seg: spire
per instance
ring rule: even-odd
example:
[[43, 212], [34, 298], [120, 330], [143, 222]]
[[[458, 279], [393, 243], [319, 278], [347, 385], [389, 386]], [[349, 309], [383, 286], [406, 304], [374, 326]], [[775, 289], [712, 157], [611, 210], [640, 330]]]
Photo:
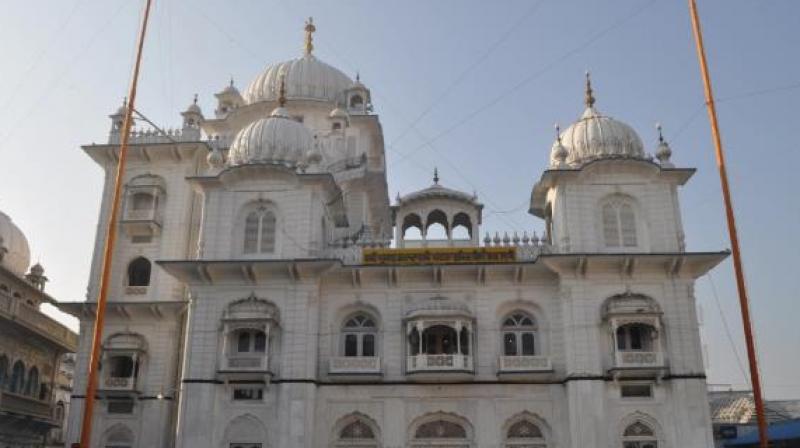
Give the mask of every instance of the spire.
[[285, 75], [282, 74], [280, 78], [279, 95], [278, 101], [279, 105], [281, 108], [285, 107], [286, 101], [285, 80]]
[[657, 122], [656, 127], [658, 132], [658, 136], [659, 142], [656, 152], [656, 157], [659, 161], [662, 167], [670, 168], [674, 166], [670, 160], [672, 153], [672, 151], [668, 144], [663, 137], [661, 124]]
[[595, 101], [591, 84], [591, 78], [590, 73], [588, 70], [586, 73], [586, 86], [585, 99], [585, 103], [588, 108], [593, 108]]
[[436, 166], [434, 169], [434, 175], [433, 180], [435, 185], [438, 185], [439, 181], [438, 169]]
[[313, 17], [309, 17], [305, 23], [305, 55], [310, 56], [312, 53], [314, 48], [313, 43], [313, 34], [316, 30], [316, 29], [313, 23]]

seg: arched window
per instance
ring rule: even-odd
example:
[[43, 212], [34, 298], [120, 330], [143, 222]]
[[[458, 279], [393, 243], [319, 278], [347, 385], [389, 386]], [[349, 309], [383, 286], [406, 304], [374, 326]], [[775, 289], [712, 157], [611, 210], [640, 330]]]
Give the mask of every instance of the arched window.
[[402, 226], [403, 240], [422, 240], [422, 222], [420, 216], [416, 214], [410, 214], [406, 216], [405, 215]]
[[531, 356], [536, 355], [536, 326], [535, 321], [531, 315], [518, 311], [511, 314], [504, 319], [502, 324], [503, 350], [505, 356]]
[[350, 107], [353, 108], [359, 107], [363, 105], [363, 98], [359, 95], [352, 95], [350, 99]]
[[637, 421], [626, 427], [623, 434], [623, 441], [622, 448], [657, 448], [658, 444], [654, 430], [646, 424], [640, 421]]
[[275, 252], [276, 232], [277, 221], [274, 213], [266, 207], [260, 206], [258, 209], [251, 212], [247, 215], [245, 220], [243, 250], [245, 254], [252, 254], [271, 253]]
[[135, 361], [131, 355], [113, 355], [108, 358], [109, 370], [109, 377], [114, 378], [129, 378], [133, 377], [136, 369], [135, 366]]
[[8, 387], [9, 377], [9, 361], [6, 355], [0, 355], [0, 390], [4, 390]]
[[636, 219], [634, 209], [630, 201], [623, 198], [616, 198], [603, 204], [602, 209], [602, 220], [604, 241], [606, 247], [617, 248], [637, 247], [637, 234]]
[[378, 438], [375, 428], [362, 418], [356, 415], [345, 418], [338, 432], [335, 447], [340, 448], [376, 448], [378, 445]]
[[469, 435], [465, 426], [454, 419], [448, 418], [438, 418], [423, 423], [416, 427], [413, 434], [412, 447], [417, 448], [441, 447], [456, 448], [463, 448], [470, 447]]
[[25, 365], [21, 360], [17, 360], [13, 365], [9, 388], [8, 388], [10, 392], [15, 393], [22, 394], [24, 390], [25, 384]]
[[105, 448], [129, 448], [133, 446], [134, 442], [134, 436], [132, 430], [121, 424], [113, 425], [107, 432], [103, 446]]
[[653, 341], [656, 330], [652, 326], [638, 323], [632, 323], [619, 326], [616, 331], [616, 335], [617, 349], [621, 351], [653, 351]]
[[440, 210], [434, 210], [429, 213], [426, 222], [425, 239], [430, 240], [441, 240], [449, 238], [448, 221], [447, 216]]
[[39, 374], [38, 370], [35, 366], [30, 368], [28, 375], [24, 393], [26, 395], [38, 398], [39, 394]]
[[522, 418], [509, 426], [506, 432], [506, 448], [546, 448], [546, 442], [543, 434], [538, 425], [526, 418]]
[[151, 270], [151, 263], [147, 258], [139, 257], [130, 262], [128, 269], [128, 286], [147, 286], [150, 284]]
[[132, 210], [138, 211], [147, 210], [152, 210], [155, 208], [156, 202], [155, 198], [152, 194], [144, 192], [136, 192], [131, 197], [131, 206]]
[[377, 327], [374, 319], [370, 316], [363, 313], [359, 313], [347, 319], [344, 324], [342, 331], [342, 348], [344, 357], [372, 357], [376, 356], [376, 339]]
[[239, 330], [236, 334], [236, 353], [264, 353], [266, 349], [266, 335], [264, 331], [258, 330]]
[[453, 217], [452, 240], [468, 240], [472, 238], [472, 225], [470, 217], [465, 213], [458, 213]]

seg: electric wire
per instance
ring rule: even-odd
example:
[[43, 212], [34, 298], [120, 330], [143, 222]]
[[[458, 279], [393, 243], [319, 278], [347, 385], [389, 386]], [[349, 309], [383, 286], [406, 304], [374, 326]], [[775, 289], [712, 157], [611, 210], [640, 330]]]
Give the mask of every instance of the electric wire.
[[705, 275], [708, 279], [715, 302], [723, 324], [723, 327], [732, 351], [735, 356], [739, 370], [742, 375], [743, 380], [747, 383], [749, 377], [747, 374], [733, 338], [725, 315], [722, 308], [721, 302], [718, 295], [715, 283], [713, 280], [712, 274], [710, 272]]
[[12, 101], [20, 91], [25, 82], [31, 80], [31, 73], [38, 67], [39, 63], [43, 60], [45, 55], [58, 43], [64, 42], [61, 38], [63, 32], [71, 22], [77, 11], [82, 4], [87, 0], [79, 0], [74, 3], [72, 8], [61, 23], [50, 37], [47, 44], [38, 52], [33, 61], [24, 71], [22, 75], [10, 90], [10, 96], [0, 105], [0, 110], [7, 110]]
[[64, 69], [55, 74], [44, 88], [40, 90], [40, 94], [34, 101], [30, 103], [30, 107], [23, 113], [18, 116], [9, 129], [0, 139], [0, 147], [7, 143], [16, 130], [21, 129], [20, 124], [28, 120], [29, 116], [37, 109], [45, 98], [50, 98], [50, 93], [60, 82], [64, 80], [71, 69], [79, 64], [77, 64], [93, 44], [106, 30], [114, 21], [126, 7], [130, 7], [132, 2], [120, 2], [117, 8], [102, 26], [97, 27], [95, 32], [70, 60], [71, 65], [66, 65]]
[[443, 130], [427, 141], [406, 153], [398, 160], [392, 164], [396, 165], [406, 160], [420, 150], [439, 140], [457, 129], [510, 95], [518, 91], [522, 87], [553, 69], [560, 63], [581, 52], [606, 35], [619, 28], [642, 13], [657, 2], [655, 0], [651, 0], [615, 22], [595, 33], [587, 40], [569, 50], [540, 69], [531, 74], [493, 98]]
[[393, 147], [413, 128], [424, 118], [452, 92], [456, 86], [460, 85], [474, 69], [475, 69], [483, 62], [524, 23], [545, 2], [541, 0], [535, 3], [496, 40], [475, 60], [468, 66], [451, 82], [447, 86], [417, 117], [410, 122], [388, 146]]

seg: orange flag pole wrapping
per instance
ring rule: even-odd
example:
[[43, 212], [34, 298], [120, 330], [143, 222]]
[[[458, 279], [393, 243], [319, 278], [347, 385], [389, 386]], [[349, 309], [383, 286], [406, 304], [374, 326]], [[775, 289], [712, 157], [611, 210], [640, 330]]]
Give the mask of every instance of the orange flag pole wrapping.
[[768, 435], [755, 345], [750, 314], [748, 297], [741, 257], [740, 249], [725, 161], [710, 78], [708, 70], [699, 18], [697, 13], [696, 0], [689, 0], [689, 5], [697, 53], [704, 85], [706, 103], [711, 126], [712, 134], [725, 208], [726, 215], [732, 250], [733, 263], [740, 305], [755, 404], [759, 435], [759, 448], [768, 448]]
[[99, 364], [104, 318], [110, 279], [113, 254], [117, 232], [117, 224], [120, 205], [122, 184], [126, 165], [129, 137], [133, 119], [132, 115], [135, 105], [138, 79], [142, 56], [143, 47], [152, 0], [146, 0], [138, 37], [137, 52], [129, 92], [128, 100], [121, 132], [121, 139], [112, 204], [108, 220], [99, 294], [94, 325], [91, 356], [90, 357], [87, 384], [80, 437], [80, 447], [90, 448], [94, 404], [97, 387], [97, 372]]

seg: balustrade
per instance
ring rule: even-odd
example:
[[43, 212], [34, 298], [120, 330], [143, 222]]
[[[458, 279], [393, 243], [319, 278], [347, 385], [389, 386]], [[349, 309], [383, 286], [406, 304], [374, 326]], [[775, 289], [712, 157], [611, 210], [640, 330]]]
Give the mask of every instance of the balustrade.
[[223, 370], [228, 371], [268, 371], [268, 357], [263, 353], [255, 355], [242, 355], [240, 354], [227, 356], [223, 362]]
[[501, 356], [499, 359], [499, 369], [501, 373], [506, 372], [535, 372], [539, 371], [544, 372], [553, 370], [550, 358], [546, 356]]
[[334, 374], [381, 374], [381, 357], [332, 357], [329, 362], [329, 373]]
[[620, 350], [615, 353], [615, 367], [619, 369], [632, 368], [647, 368], [662, 367], [664, 364], [663, 355], [661, 352], [649, 351], [637, 351], [633, 350], [627, 351]]
[[407, 360], [407, 372], [433, 371], [473, 371], [473, 360], [471, 355], [453, 354], [420, 354], [409, 356]]

